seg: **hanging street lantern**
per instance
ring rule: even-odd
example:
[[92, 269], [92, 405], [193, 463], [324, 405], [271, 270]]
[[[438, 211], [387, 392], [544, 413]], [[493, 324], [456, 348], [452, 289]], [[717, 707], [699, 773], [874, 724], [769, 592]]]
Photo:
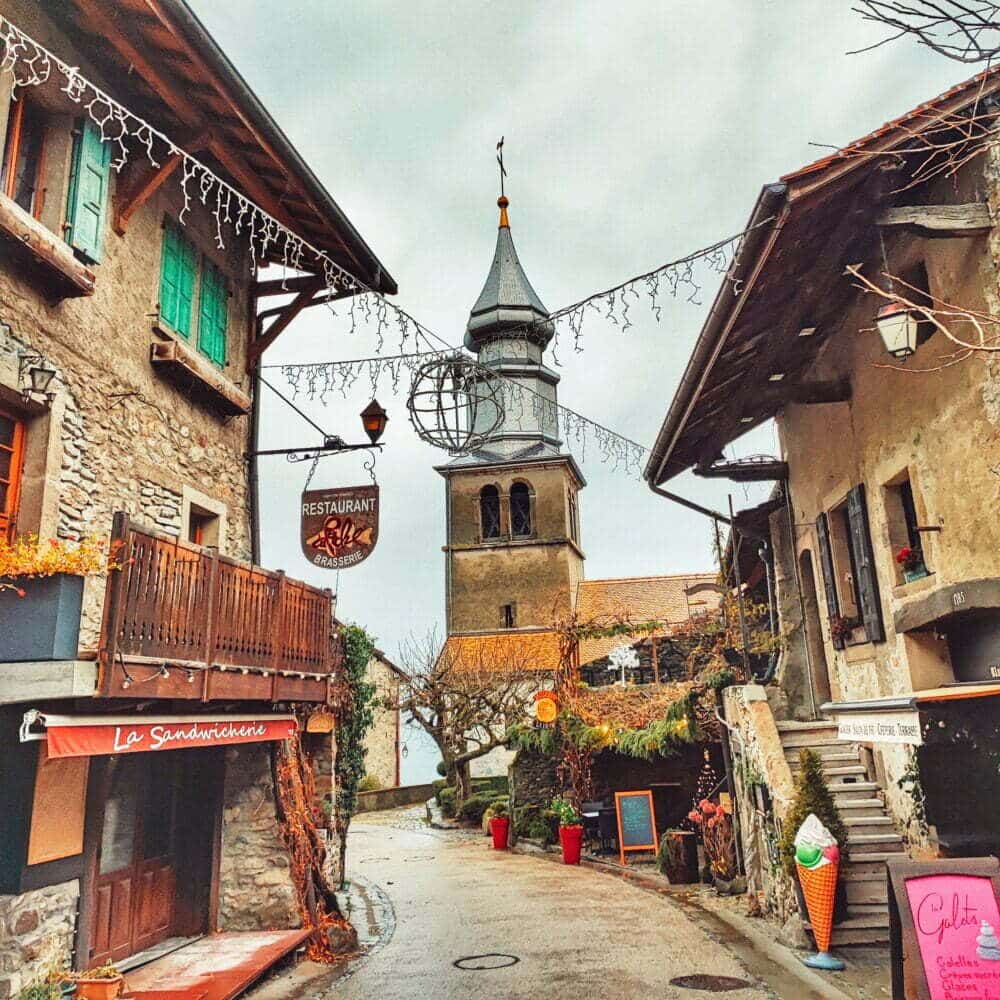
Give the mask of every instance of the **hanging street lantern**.
[[893, 300], [882, 306], [876, 314], [875, 321], [887, 351], [893, 358], [904, 359], [914, 354], [917, 346], [918, 318], [914, 311], [898, 300]]
[[384, 432], [388, 419], [387, 413], [374, 398], [360, 414], [364, 429], [373, 444], [377, 442]]

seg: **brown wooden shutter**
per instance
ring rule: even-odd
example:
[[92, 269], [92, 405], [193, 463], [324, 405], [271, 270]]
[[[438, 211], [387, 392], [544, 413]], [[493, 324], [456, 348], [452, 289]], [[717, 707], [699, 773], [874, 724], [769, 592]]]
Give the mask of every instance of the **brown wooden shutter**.
[[[827, 515], [821, 512], [816, 522], [816, 527], [820, 562], [825, 591], [828, 614], [830, 618], [838, 617], [840, 613], [832, 556]], [[833, 636], [832, 640], [834, 647], [840, 649], [844, 647], [845, 643], [842, 636]]]
[[864, 483], [853, 488], [848, 494], [847, 503], [850, 527], [850, 538], [857, 574], [857, 589], [860, 600], [863, 621], [869, 642], [881, 642], [885, 640], [885, 635], [879, 591], [866, 507]]

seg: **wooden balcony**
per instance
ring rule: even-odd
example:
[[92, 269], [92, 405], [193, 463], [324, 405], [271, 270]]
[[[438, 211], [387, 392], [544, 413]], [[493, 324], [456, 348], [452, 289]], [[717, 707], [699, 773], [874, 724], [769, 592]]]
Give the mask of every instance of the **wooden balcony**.
[[124, 566], [108, 576], [99, 654], [98, 696], [108, 697], [275, 701], [327, 701], [330, 677], [339, 660], [339, 643], [333, 636], [332, 593], [225, 556], [158, 531], [132, 524], [127, 514], [115, 514], [111, 544], [121, 543], [116, 559]]

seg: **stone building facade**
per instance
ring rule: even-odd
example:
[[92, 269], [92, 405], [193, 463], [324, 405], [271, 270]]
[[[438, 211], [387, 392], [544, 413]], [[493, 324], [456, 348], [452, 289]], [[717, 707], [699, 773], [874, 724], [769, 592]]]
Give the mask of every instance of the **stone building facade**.
[[[997, 261], [998, 163], [995, 150], [968, 148], [962, 165], [925, 181], [907, 148], [929, 121], [957, 123], [1000, 91], [1000, 75], [990, 70], [847, 147], [764, 188], [732, 272], [742, 283], [738, 297], [723, 287], [660, 433], [645, 475], [656, 486], [690, 466], [713, 475], [722, 447], [762, 420], [775, 418], [781, 449], [771, 470], [783, 479], [786, 502], [770, 516], [780, 619], [786, 643], [774, 685], [765, 694], [778, 721], [758, 759], [772, 761], [770, 778], [784, 791], [793, 748], [807, 746], [810, 726], [818, 744], [843, 743], [822, 750], [850, 830], [849, 859], [880, 861], [894, 852], [962, 856], [995, 852], [1000, 842], [996, 810], [986, 805], [1000, 792], [994, 761], [1000, 746], [995, 707], [1000, 685], [1000, 521], [990, 515], [1000, 498], [1000, 372], [994, 352], [963, 352], [934, 321], [935, 316], [965, 341], [975, 328], [969, 316], [1000, 314]], [[892, 299], [905, 299], [910, 355], [890, 357], [874, 316]], [[757, 691], [740, 744], [759, 744], [762, 688]], [[872, 791], [865, 807], [852, 806], [836, 767]], [[850, 264], [885, 294], [877, 294], [844, 270]], [[956, 790], [954, 774], [969, 774], [971, 783]]]
[[400, 671], [381, 650], [376, 650], [369, 661], [365, 674], [366, 681], [375, 685], [377, 699], [373, 724], [365, 736], [365, 757], [366, 775], [376, 779], [380, 788], [392, 788], [401, 785], [401, 760], [400, 713], [397, 707], [400, 695]]
[[[185, 168], [177, 151], [158, 147], [155, 167], [131, 141], [131, 161], [120, 173], [111, 168], [109, 149], [83, 104], [68, 100], [55, 70], [46, 84], [13, 87], [13, 73], [0, 74], [0, 539], [33, 535], [70, 543], [89, 536], [108, 538], [115, 514], [124, 514], [189, 563], [226, 557], [228, 566], [249, 564], [255, 552], [252, 499], [254, 371], [267, 332], [256, 319], [262, 247], [228, 230], [225, 241], [208, 204], [181, 184]], [[151, 664], [103, 661], [106, 577], [86, 578], [77, 658], [69, 662], [0, 663], [0, 785], [11, 805], [0, 831], [0, 997], [12, 996], [57, 962], [83, 969], [97, 960], [124, 960], [155, 937], [213, 930], [297, 927], [300, 917], [277, 817], [268, 743], [163, 754], [145, 779], [116, 782], [113, 756], [89, 756], [62, 799], [79, 824], [77, 843], [39, 854], [35, 842], [46, 819], [41, 775], [54, 773], [38, 742], [18, 740], [21, 717], [28, 709], [69, 717], [113, 710], [141, 724], [146, 717], [219, 713], [288, 718], [290, 701], [326, 700], [326, 680], [265, 678], [258, 657], [224, 672], [192, 651], [180, 663], [163, 654]], [[115, 3], [49, 5], [35, 0], [11, 0], [1, 16], [125, 106], [147, 116], [290, 227], [314, 225], [309, 237], [381, 291], [396, 289], [390, 277], [296, 154], [182, 1], [150, 6], [148, 19], [123, 17]], [[109, 941], [101, 941], [109, 877], [95, 861], [112, 836], [110, 798], [119, 793], [148, 818], [132, 832], [148, 853], [158, 801], [174, 803], [178, 811], [216, 811], [218, 821], [171, 820], [171, 846], [155, 877], [172, 878], [194, 914], [185, 931], [166, 923], [131, 939], [113, 917], [137, 903], [115, 894]], [[181, 775], [187, 766], [201, 795], [195, 809], [165, 774]], [[180, 67], [199, 77], [210, 104], [200, 108], [179, 80]], [[310, 219], [278, 204], [294, 188]], [[44, 391], [30, 392], [33, 370], [53, 373]], [[85, 247], [79, 236], [84, 208], [96, 221]], [[98, 710], [90, 699], [112, 691], [110, 673], [125, 681]], [[209, 673], [230, 692], [217, 701], [208, 691]], [[271, 179], [251, 165], [254, 156], [271, 159]], [[247, 622], [248, 640], [272, 624]], [[208, 113], [211, 135], [190, 130]], [[245, 580], [266, 571], [244, 566]]]

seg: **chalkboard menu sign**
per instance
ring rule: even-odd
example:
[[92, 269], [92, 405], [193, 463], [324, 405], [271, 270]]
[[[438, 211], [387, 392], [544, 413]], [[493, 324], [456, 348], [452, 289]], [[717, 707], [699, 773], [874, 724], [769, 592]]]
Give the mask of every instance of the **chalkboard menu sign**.
[[651, 789], [642, 791], [616, 792], [615, 796], [621, 864], [626, 864], [626, 851], [655, 851], [657, 847], [655, 816]]
[[889, 897], [893, 1000], [990, 1000], [1000, 995], [1000, 863], [996, 858], [940, 859], [930, 862], [888, 861]]

